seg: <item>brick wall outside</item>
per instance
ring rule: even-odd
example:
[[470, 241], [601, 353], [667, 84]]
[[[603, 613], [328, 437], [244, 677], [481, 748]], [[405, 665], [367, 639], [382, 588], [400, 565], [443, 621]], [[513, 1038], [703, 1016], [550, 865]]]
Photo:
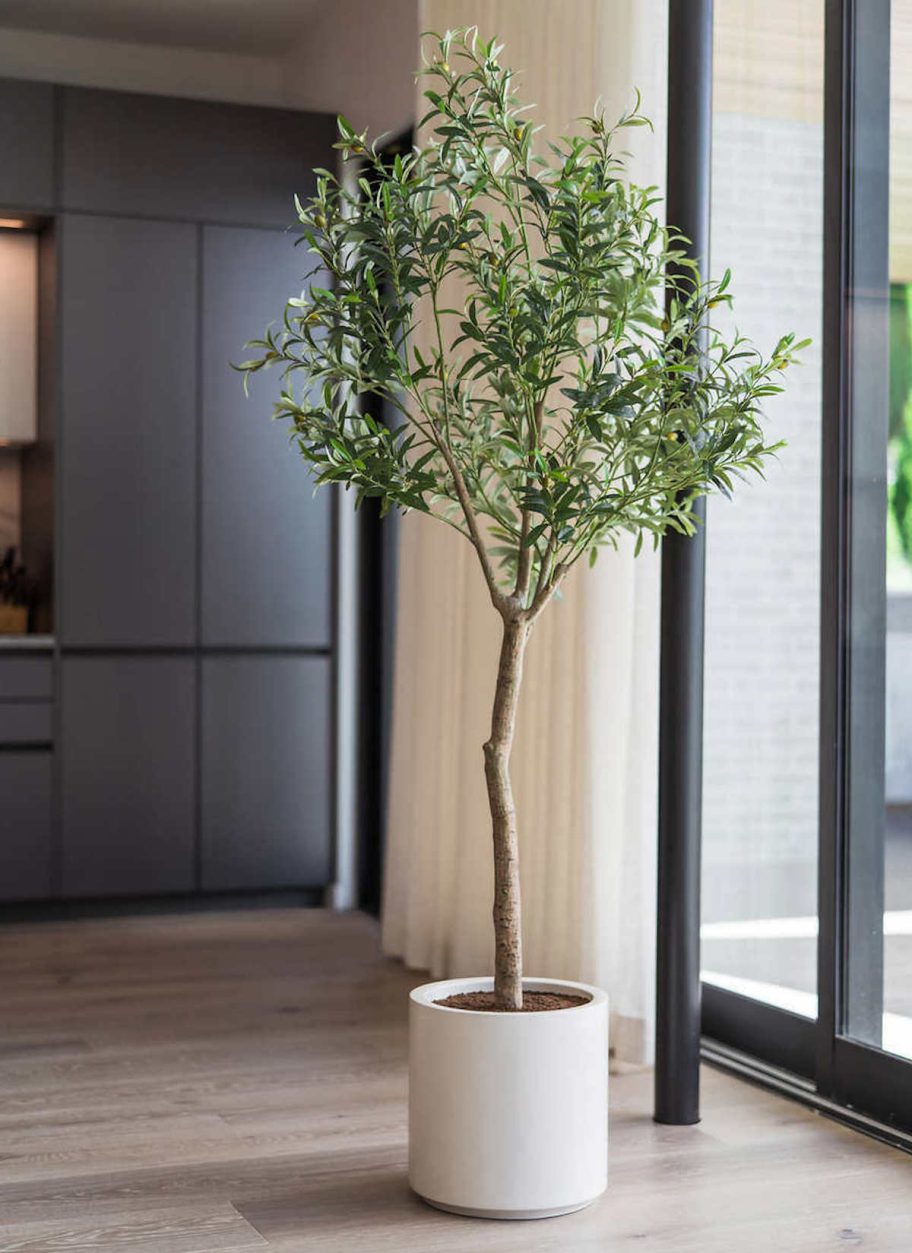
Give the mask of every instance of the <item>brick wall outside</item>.
[[816, 912], [821, 387], [820, 364], [822, 233], [822, 128], [814, 123], [721, 114], [714, 119], [711, 271], [718, 276], [728, 266], [733, 271], [734, 324], [766, 351], [789, 329], [815, 340], [802, 365], [786, 378], [787, 391], [767, 404], [770, 436], [789, 441], [763, 480], [743, 484], [732, 502], [716, 496], [709, 502], [707, 544], [703, 920]]

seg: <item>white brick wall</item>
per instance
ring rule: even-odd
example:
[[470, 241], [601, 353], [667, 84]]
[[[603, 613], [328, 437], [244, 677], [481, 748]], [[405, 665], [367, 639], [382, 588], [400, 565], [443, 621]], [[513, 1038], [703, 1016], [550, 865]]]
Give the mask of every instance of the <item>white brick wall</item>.
[[766, 351], [788, 329], [815, 340], [802, 365], [786, 378], [787, 392], [768, 404], [770, 435], [789, 442], [763, 480], [742, 485], [733, 502], [713, 497], [708, 510], [707, 557], [704, 812], [704, 920], [815, 911], [816, 893], [821, 387], [820, 365], [822, 249], [822, 129], [818, 124], [721, 113], [714, 120], [711, 271], [717, 276], [728, 266], [733, 271], [734, 324]]
[[888, 631], [886, 643], [886, 747], [885, 778], [887, 803], [893, 805], [912, 805], [912, 628], [912, 598], [903, 597], [902, 627]]

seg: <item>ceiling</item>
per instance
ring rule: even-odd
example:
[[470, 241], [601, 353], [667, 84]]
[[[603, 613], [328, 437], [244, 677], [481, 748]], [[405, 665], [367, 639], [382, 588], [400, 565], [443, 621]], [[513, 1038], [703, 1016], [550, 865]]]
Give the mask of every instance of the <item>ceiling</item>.
[[270, 56], [281, 54], [300, 41], [311, 14], [317, 9], [319, 0], [0, 0], [0, 27], [197, 49]]

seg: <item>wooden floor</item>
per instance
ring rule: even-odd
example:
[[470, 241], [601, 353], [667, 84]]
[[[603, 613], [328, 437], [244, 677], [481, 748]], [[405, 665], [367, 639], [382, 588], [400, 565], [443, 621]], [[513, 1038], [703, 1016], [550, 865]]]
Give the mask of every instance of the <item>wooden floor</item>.
[[262, 1250], [396, 1252], [400, 1250], [654, 1250], [662, 1253], [843, 1250], [912, 1252], [912, 1159], [712, 1070], [704, 1073], [704, 1122], [696, 1128], [659, 1128], [650, 1119], [650, 1076], [642, 1074], [613, 1079], [611, 1183], [606, 1198], [585, 1213], [536, 1223], [489, 1223], [440, 1214], [415, 1200], [406, 1185], [406, 991], [415, 979], [378, 956], [375, 927], [368, 919], [305, 910], [13, 925], [0, 930], [0, 1248], [5, 1253], [85, 1249], [135, 1253]]

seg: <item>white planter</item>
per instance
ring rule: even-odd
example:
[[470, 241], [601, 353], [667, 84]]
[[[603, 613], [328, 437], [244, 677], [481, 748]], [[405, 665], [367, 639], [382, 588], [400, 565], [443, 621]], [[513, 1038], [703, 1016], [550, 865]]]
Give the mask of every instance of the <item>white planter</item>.
[[585, 1005], [567, 1009], [526, 1013], [483, 1012], [442, 1007], [433, 1002], [458, 993], [492, 989], [492, 978], [446, 980], [421, 986], [410, 993], [409, 1179], [412, 1189], [433, 1206], [455, 1212], [495, 1218], [537, 1218], [572, 1212], [588, 1205], [603, 1193], [607, 1184], [608, 1005], [606, 993], [586, 985], [557, 980], [523, 979], [525, 991], [550, 991], [590, 997]]

